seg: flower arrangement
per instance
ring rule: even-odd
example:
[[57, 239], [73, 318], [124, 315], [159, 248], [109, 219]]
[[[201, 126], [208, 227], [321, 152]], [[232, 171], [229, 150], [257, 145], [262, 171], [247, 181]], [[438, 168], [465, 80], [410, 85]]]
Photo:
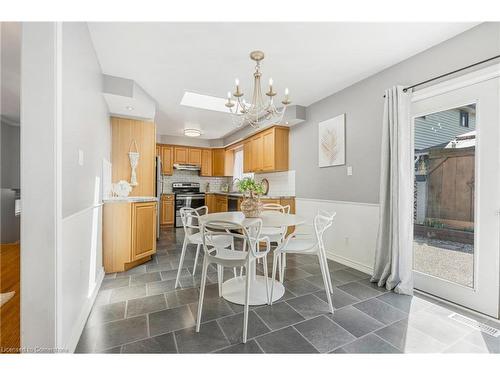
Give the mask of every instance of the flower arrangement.
[[237, 187], [239, 191], [245, 195], [245, 197], [241, 204], [241, 209], [245, 216], [245, 217], [252, 218], [259, 217], [262, 211], [262, 202], [260, 201], [260, 197], [264, 192], [264, 187], [262, 183], [257, 183], [253, 178], [247, 177], [241, 180], [237, 183]]

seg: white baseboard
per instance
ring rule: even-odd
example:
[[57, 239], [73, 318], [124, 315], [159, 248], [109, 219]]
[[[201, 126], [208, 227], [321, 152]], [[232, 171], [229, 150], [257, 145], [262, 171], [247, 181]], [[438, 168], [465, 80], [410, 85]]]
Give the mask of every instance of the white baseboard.
[[105, 275], [103, 267], [98, 274], [95, 287], [91, 295], [87, 300], [81, 311], [76, 324], [74, 326], [68, 344], [68, 351], [73, 354], [75, 350], [93, 306]]
[[336, 262], [352, 268], [370, 275], [373, 275], [373, 267], [365, 265], [347, 258], [337, 255], [336, 255], [331, 252], [327, 252], [327, 258]]

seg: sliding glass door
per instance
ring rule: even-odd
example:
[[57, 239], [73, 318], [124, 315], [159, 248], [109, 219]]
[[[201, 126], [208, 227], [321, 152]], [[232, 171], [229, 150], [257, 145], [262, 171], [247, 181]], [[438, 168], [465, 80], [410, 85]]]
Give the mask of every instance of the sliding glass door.
[[[500, 244], [499, 240], [500, 178], [500, 152], [499, 89], [498, 78], [472, 80], [469, 85], [461, 84], [459, 79], [416, 93], [412, 105], [412, 121], [414, 132], [414, 226], [413, 266], [416, 288], [491, 316], [498, 317], [499, 309], [499, 262]], [[482, 73], [475, 73], [476, 78]]]

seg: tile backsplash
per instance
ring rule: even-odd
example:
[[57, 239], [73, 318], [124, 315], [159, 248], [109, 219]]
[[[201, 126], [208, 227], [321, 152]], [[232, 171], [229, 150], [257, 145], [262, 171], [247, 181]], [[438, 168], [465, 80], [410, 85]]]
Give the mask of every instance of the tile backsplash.
[[228, 177], [206, 177], [200, 176], [198, 172], [194, 171], [178, 170], [174, 170], [173, 175], [171, 176], [163, 176], [163, 193], [172, 193], [172, 183], [177, 182], [196, 182], [200, 183], [200, 191], [205, 192], [206, 190], [206, 184], [209, 183], [209, 191], [213, 192], [217, 192], [221, 190], [222, 185], [231, 183], [232, 179]]
[[259, 181], [265, 178], [269, 181], [269, 190], [268, 195], [273, 196], [295, 196], [295, 170], [290, 171], [269, 173], [263, 173], [255, 174], [255, 179]]

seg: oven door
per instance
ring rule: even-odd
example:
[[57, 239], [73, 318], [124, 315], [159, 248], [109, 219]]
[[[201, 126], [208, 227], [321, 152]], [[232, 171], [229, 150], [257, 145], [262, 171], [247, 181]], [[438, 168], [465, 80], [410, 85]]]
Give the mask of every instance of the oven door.
[[196, 209], [201, 207], [205, 205], [205, 199], [204, 195], [189, 196], [187, 195], [180, 195], [175, 197], [175, 227], [182, 227], [182, 221], [180, 215], [180, 209], [184, 207], [188, 207]]

